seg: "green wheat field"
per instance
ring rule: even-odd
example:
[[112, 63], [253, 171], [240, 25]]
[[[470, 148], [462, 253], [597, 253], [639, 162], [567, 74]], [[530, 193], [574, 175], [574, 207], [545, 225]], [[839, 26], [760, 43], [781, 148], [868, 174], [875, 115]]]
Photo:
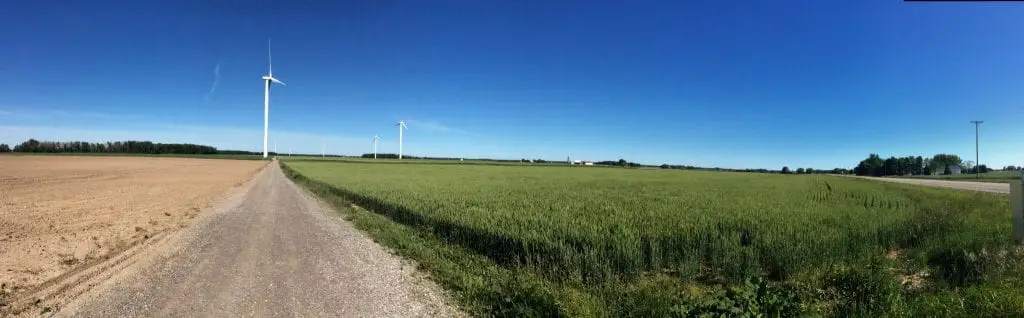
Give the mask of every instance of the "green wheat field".
[[1011, 242], [1011, 218], [1007, 196], [826, 176], [558, 166], [447, 164], [387, 161], [381, 163], [358, 161], [285, 160], [281, 165], [290, 177], [335, 206], [348, 219], [379, 242], [410, 259], [447, 289], [463, 308], [475, 315], [578, 316], [730, 316], [750, 313], [771, 316], [957, 316], [1024, 316], [1024, 251]]

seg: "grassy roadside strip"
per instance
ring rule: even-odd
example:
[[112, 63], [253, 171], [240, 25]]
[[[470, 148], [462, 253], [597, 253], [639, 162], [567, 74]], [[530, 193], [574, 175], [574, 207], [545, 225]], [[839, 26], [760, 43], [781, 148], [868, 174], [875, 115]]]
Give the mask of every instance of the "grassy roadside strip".
[[587, 293], [572, 287], [556, 286], [525, 270], [505, 268], [484, 256], [474, 253], [459, 246], [445, 243], [429, 232], [395, 222], [383, 215], [351, 207], [351, 201], [337, 193], [333, 187], [325, 183], [310, 179], [294, 171], [282, 162], [280, 167], [290, 179], [331, 205], [348, 220], [361, 230], [369, 234], [375, 241], [392, 249], [401, 256], [416, 261], [419, 268], [430, 274], [431, 278], [450, 291], [462, 309], [473, 315], [492, 316], [602, 316], [601, 302]]

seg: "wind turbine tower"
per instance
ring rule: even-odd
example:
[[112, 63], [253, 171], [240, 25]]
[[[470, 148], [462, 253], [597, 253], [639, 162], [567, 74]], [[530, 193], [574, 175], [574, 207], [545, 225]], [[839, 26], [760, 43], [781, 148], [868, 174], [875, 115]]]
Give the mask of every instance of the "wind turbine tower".
[[265, 90], [264, 127], [263, 150], [263, 158], [267, 158], [268, 154], [268, 139], [269, 117], [269, 94], [271, 83], [277, 83], [285, 87], [285, 84], [272, 76], [272, 57], [270, 47], [270, 41], [268, 38], [268, 75], [261, 77], [265, 82]]
[[378, 142], [380, 138], [378, 138], [380, 137], [375, 135], [373, 139], [373, 158], [376, 159], [377, 159], [377, 148]]
[[399, 131], [399, 150], [398, 159], [401, 160], [403, 156], [403, 150], [402, 152], [403, 142], [403, 130], [409, 130], [404, 122], [404, 120], [400, 120], [396, 125], [398, 127]]

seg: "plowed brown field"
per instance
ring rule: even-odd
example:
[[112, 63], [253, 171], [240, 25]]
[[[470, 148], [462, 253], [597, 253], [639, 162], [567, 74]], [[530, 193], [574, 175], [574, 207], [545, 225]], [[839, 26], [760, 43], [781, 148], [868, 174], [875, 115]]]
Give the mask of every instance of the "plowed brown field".
[[157, 234], [182, 228], [207, 207], [253, 176], [268, 161], [172, 158], [132, 157], [0, 156], [0, 285], [0, 310], [4, 300], [33, 288], [64, 273], [132, 246]]

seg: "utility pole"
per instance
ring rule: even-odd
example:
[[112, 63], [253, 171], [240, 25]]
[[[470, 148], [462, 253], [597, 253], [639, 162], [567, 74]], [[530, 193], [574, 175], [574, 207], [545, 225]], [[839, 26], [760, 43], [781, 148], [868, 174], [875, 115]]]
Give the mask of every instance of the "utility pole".
[[980, 171], [979, 148], [979, 125], [984, 121], [974, 120], [970, 123], [974, 123], [976, 127], [976, 158], [975, 162], [976, 178], [980, 180]]

